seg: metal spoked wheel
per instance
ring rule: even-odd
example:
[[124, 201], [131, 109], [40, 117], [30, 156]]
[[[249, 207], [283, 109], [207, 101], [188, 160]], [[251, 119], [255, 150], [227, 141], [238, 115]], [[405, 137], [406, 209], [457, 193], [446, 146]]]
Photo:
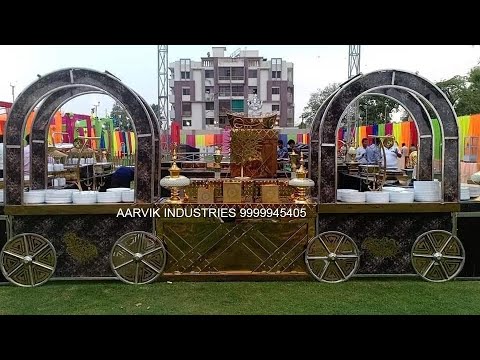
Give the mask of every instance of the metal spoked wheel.
[[31, 287], [38, 286], [48, 281], [55, 271], [56, 265], [56, 253], [52, 244], [46, 239], [40, 235], [29, 233], [24, 233], [16, 236], [9, 240], [4, 246], [0, 254], [0, 265], [2, 273], [7, 280], [16, 285], [24, 287]]
[[411, 254], [412, 260], [412, 264], [416, 272], [424, 279], [433, 282], [444, 282], [452, 279], [460, 273], [465, 263], [465, 251], [460, 240], [449, 232], [441, 230], [432, 230], [419, 236], [413, 245]]
[[325, 232], [311, 239], [308, 244], [305, 254], [305, 262], [310, 273], [316, 280], [331, 283], [336, 283], [348, 280], [357, 270], [359, 263], [359, 251], [357, 246], [349, 236], [340, 232], [332, 231]]
[[155, 236], [149, 233], [141, 231], [136, 231], [126, 234], [118, 239], [113, 247], [111, 254], [111, 266], [114, 273], [124, 282], [130, 284], [145, 284], [153, 282], [162, 274], [166, 264], [166, 250], [162, 241]]

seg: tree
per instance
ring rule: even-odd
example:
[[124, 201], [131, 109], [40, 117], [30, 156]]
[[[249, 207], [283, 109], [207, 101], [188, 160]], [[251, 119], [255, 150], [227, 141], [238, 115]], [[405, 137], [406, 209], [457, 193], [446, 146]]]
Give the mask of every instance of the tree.
[[110, 115], [113, 121], [114, 127], [118, 128], [122, 130], [129, 130], [130, 128], [130, 118], [125, 110], [119, 103], [115, 103], [112, 108]]
[[478, 66], [471, 69], [467, 76], [455, 76], [448, 80], [445, 80], [437, 83], [437, 85], [447, 96], [451, 102], [458, 116], [474, 114], [480, 113], [480, 67]]
[[[361, 96], [359, 100], [359, 115], [365, 124], [382, 123], [390, 121], [392, 112], [398, 111], [399, 107], [399, 104], [392, 100], [387, 98], [371, 95]], [[339, 87], [339, 83], [332, 83], [321, 89], [319, 89], [315, 92], [311, 94], [309, 101], [305, 107], [301, 117], [305, 119], [305, 123], [310, 126], [318, 110], [325, 100]]]
[[339, 83], [330, 83], [325, 88], [321, 89], [317, 89], [317, 91], [311, 94], [310, 98], [307, 104], [304, 108], [301, 116], [307, 126], [310, 126], [318, 110], [323, 103], [340, 85]]
[[159, 105], [157, 104], [152, 104], [150, 105], [153, 111], [159, 119], [160, 116], [159, 111]]

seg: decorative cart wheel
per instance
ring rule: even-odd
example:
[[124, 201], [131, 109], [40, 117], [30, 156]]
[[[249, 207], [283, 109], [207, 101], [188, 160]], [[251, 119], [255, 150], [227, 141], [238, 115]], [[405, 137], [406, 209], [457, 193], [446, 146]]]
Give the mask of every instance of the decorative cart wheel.
[[308, 243], [305, 255], [305, 262], [310, 273], [316, 280], [331, 283], [336, 283], [345, 281], [351, 277], [357, 270], [359, 263], [359, 251], [357, 246], [349, 236], [340, 232], [330, 231], [321, 234], [311, 239]]
[[24, 233], [16, 236], [9, 240], [4, 246], [0, 254], [0, 265], [2, 273], [7, 280], [16, 285], [24, 287], [31, 287], [38, 286], [48, 281], [55, 271], [56, 263], [56, 253], [52, 244], [46, 239], [40, 235], [29, 233]]
[[149, 233], [141, 231], [136, 231], [126, 234], [118, 239], [113, 247], [111, 254], [111, 267], [116, 276], [126, 283], [131, 284], [146, 284], [155, 281], [162, 273], [166, 264], [166, 251], [162, 241], [153, 235]]
[[442, 282], [450, 280], [457, 276], [461, 271], [465, 262], [465, 251], [460, 240], [449, 232], [441, 230], [431, 230], [419, 236], [413, 245], [411, 254], [412, 258], [412, 264], [415, 270], [423, 279], [434, 282]]

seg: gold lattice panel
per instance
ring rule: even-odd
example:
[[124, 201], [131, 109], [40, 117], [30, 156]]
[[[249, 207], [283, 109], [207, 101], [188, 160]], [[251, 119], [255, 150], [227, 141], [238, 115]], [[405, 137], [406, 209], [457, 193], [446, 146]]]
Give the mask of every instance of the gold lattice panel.
[[308, 218], [303, 221], [290, 222], [286, 221], [276, 222], [263, 219], [258, 221], [250, 220], [227, 222], [218, 222], [206, 221], [193, 223], [184, 221], [171, 222], [157, 221], [157, 233], [163, 240], [166, 245], [168, 261], [165, 273], [211, 273], [234, 272], [263, 273], [305, 273], [304, 254], [308, 239], [314, 235], [314, 218]]

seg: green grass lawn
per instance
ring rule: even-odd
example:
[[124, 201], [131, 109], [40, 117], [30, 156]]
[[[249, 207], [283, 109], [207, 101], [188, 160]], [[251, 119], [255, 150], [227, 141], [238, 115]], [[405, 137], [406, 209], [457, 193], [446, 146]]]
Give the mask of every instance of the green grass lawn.
[[51, 281], [37, 288], [22, 288], [11, 285], [0, 286], [0, 314], [468, 314], [480, 314], [480, 281], [452, 281], [445, 283], [429, 283], [418, 279], [398, 278], [385, 279], [357, 278], [341, 284], [326, 284], [314, 282], [175, 282], [171, 284], [164, 282], [139, 286], [128, 285], [114, 281], [93, 282]]

